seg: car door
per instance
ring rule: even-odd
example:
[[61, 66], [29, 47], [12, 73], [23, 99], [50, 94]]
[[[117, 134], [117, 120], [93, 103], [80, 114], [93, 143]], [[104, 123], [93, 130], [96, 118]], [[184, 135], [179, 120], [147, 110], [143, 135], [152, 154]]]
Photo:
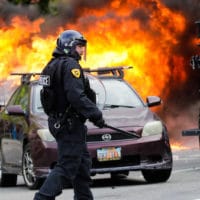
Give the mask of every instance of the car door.
[[[8, 103], [4, 111], [1, 115], [1, 122], [3, 125], [3, 129], [1, 129], [1, 133], [2, 137], [1, 142], [2, 164], [2, 168], [6, 169], [6, 171], [10, 169], [10, 173], [17, 173], [21, 168], [22, 161], [23, 145], [23, 140], [25, 135], [28, 131], [28, 110], [29, 86], [27, 85], [21, 85], [15, 92]], [[13, 112], [11, 108], [17, 108], [15, 107], [19, 107], [21, 108], [21, 112], [17, 111], [18, 112]]]

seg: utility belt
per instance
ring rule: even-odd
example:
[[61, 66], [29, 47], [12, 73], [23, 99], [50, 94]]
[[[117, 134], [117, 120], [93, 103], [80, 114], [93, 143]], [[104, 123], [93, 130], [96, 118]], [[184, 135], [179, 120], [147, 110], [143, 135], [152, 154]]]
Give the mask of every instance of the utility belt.
[[55, 112], [56, 113], [51, 113], [50, 112], [49, 117], [56, 118], [70, 117], [74, 116], [74, 114], [73, 116], [71, 112], [70, 114], [67, 112], [63, 113], [59, 113]]
[[51, 118], [54, 118], [55, 119], [54, 128], [59, 129], [60, 129], [60, 127], [64, 124], [68, 124], [70, 128], [72, 126], [73, 120], [79, 120], [83, 123], [85, 123], [86, 119], [82, 116], [78, 114], [70, 109], [67, 109], [67, 111], [63, 113], [53, 113], [49, 114], [50, 119]]

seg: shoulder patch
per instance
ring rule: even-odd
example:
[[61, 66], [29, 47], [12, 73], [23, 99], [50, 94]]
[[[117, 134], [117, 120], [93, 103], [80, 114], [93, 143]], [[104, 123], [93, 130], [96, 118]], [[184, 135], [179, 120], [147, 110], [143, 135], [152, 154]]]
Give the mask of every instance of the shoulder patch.
[[81, 69], [72, 69], [71, 71], [72, 75], [76, 78], [80, 78], [81, 73], [80, 70]]

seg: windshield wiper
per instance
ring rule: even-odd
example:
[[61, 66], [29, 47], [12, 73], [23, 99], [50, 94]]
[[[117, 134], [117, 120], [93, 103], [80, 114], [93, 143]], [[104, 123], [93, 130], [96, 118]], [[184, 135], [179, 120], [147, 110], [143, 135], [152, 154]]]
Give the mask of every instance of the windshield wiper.
[[104, 108], [108, 108], [106, 107], [111, 108], [116, 108], [120, 107], [129, 108], [136, 108], [134, 106], [124, 105], [118, 105], [110, 104], [106, 104], [105, 103]]

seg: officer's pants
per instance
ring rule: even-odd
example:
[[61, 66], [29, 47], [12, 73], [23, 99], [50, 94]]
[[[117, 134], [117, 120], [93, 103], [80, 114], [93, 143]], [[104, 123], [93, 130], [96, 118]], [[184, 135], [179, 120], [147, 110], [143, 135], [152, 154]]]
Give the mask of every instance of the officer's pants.
[[55, 197], [62, 193], [62, 189], [70, 182], [74, 189], [74, 200], [94, 200], [89, 186], [91, 182], [90, 175], [91, 160], [85, 143], [71, 142], [67, 141], [64, 134], [57, 138], [58, 148], [58, 162], [54, 169], [51, 172], [40, 189], [35, 195], [34, 200], [55, 200]]

